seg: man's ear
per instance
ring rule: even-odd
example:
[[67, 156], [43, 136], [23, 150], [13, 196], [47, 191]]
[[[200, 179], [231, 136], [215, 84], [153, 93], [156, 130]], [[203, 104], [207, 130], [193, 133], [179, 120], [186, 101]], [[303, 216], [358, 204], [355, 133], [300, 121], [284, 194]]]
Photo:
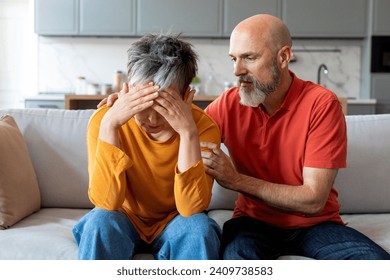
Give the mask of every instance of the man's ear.
[[288, 46], [284, 46], [279, 50], [279, 54], [281, 67], [282, 68], [288, 67], [288, 65], [291, 59], [292, 55], [291, 48]]

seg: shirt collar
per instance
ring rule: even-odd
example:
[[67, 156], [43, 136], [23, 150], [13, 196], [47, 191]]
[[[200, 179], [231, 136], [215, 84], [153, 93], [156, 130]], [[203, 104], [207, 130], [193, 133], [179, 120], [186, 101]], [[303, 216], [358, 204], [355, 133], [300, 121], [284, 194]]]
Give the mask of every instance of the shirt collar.
[[290, 74], [292, 78], [292, 82], [287, 94], [281, 106], [282, 109], [286, 110], [290, 110], [294, 108], [296, 106], [298, 98], [302, 91], [304, 81], [300, 79], [291, 71], [289, 71]]

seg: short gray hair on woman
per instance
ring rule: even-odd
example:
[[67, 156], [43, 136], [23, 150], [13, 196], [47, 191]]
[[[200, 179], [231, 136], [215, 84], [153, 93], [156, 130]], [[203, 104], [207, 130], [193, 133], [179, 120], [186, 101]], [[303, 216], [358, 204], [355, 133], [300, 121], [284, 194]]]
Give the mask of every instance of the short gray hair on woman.
[[165, 89], [172, 86], [178, 87], [180, 91], [180, 95], [183, 95], [197, 73], [198, 68], [197, 64], [198, 56], [193, 49], [191, 44], [178, 38], [181, 35], [165, 34], [147, 34], [132, 44], [128, 50], [128, 63], [127, 65], [130, 84], [140, 83], [143, 84], [147, 82], [152, 81], [162, 89]]

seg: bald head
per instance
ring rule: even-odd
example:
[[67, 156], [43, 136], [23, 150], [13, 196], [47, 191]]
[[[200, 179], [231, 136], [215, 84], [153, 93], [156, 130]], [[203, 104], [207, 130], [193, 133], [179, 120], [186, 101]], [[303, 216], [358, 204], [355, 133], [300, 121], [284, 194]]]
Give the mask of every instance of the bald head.
[[243, 32], [247, 33], [252, 38], [256, 40], [262, 40], [268, 43], [270, 48], [276, 50], [283, 46], [292, 46], [292, 42], [290, 33], [286, 25], [278, 18], [274, 16], [266, 14], [259, 14], [248, 18], [240, 22], [234, 29], [232, 33], [232, 37], [236, 32]]

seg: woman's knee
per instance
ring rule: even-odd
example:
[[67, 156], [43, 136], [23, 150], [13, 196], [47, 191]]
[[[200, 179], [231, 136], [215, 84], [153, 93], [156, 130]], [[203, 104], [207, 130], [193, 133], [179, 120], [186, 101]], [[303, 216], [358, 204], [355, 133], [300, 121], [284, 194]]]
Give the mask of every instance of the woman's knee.
[[185, 228], [183, 232], [183, 234], [190, 235], [194, 236], [199, 239], [203, 238], [207, 239], [213, 236], [220, 238], [221, 234], [221, 230], [217, 223], [212, 219], [205, 214], [203, 213], [199, 213], [183, 219], [186, 219], [187, 226]]
[[80, 234], [83, 232], [91, 232], [105, 230], [112, 228], [110, 226], [117, 227], [118, 223], [119, 225], [123, 225], [126, 221], [127, 218], [123, 212], [117, 211], [112, 211], [99, 208], [94, 208], [88, 213], [83, 217], [80, 220], [75, 226], [73, 231]]

